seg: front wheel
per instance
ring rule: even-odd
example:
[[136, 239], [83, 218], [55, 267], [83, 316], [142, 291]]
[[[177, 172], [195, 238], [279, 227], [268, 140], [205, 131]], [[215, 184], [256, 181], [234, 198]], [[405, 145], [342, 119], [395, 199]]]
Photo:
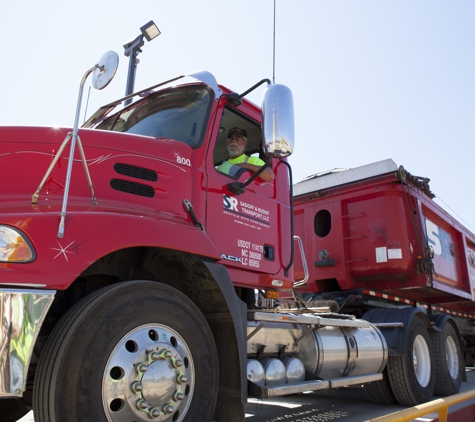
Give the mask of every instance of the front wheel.
[[85, 422], [160, 421], [181, 422], [198, 421], [209, 422], [212, 418], [217, 398], [218, 380], [217, 354], [212, 334], [205, 319], [197, 307], [183, 294], [164, 284], [147, 281], [132, 281], [109, 286], [85, 298], [66, 314], [51, 335], [41, 355], [35, 380], [33, 402], [36, 422], [57, 421]]

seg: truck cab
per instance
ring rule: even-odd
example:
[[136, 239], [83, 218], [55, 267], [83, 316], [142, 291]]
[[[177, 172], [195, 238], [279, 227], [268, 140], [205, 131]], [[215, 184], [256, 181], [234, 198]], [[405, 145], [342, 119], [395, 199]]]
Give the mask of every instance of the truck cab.
[[[274, 84], [266, 88], [267, 126], [258, 107], [224, 87], [207, 71], [174, 79], [134, 94], [136, 101], [121, 109], [124, 98], [102, 107], [79, 129], [31, 127], [0, 127], [0, 162], [3, 178], [0, 223], [2, 320], [5, 326], [18, 326], [2, 337], [1, 357], [0, 409], [19, 408], [19, 413], [34, 407], [38, 420], [65, 419], [73, 402], [52, 410], [41, 391], [52, 391], [61, 396], [62, 388], [51, 390], [46, 386], [56, 382], [49, 375], [59, 370], [58, 386], [83, 376], [86, 366], [84, 362], [66, 374], [65, 350], [89, 358], [92, 372], [100, 349], [102, 369], [89, 379], [91, 387], [103, 376], [102, 401], [108, 420], [114, 419], [118, 412], [133, 421], [151, 415], [171, 414], [179, 421], [186, 412], [206, 415], [203, 420], [210, 420], [216, 410], [237, 402], [240, 416], [247, 393], [246, 368], [246, 307], [239, 289], [252, 293], [256, 287], [273, 289], [292, 286], [292, 271], [284, 271], [291, 259], [289, 172], [285, 157], [292, 152], [293, 132], [292, 110], [290, 89]], [[247, 130], [249, 140], [247, 154], [261, 157], [276, 175], [273, 182], [265, 182], [244, 169], [232, 176], [219, 171], [219, 165], [227, 159], [226, 136], [232, 126]], [[92, 326], [110, 332], [109, 322], [125, 327], [136, 318], [140, 320], [132, 329], [97, 348], [85, 336]], [[100, 313], [113, 298], [136, 302], [116, 306], [119, 318], [87, 314], [77, 308], [85, 298]], [[152, 386], [154, 377], [134, 370], [142, 365], [165, 373], [171, 390], [158, 397]], [[78, 315], [83, 315], [83, 334], [69, 325]], [[153, 315], [159, 307], [167, 315], [157, 327]], [[64, 343], [64, 330], [77, 333]], [[76, 418], [85, 421], [83, 402]], [[177, 325], [186, 321], [185, 336]], [[19, 168], [24, 169], [19, 177], [13, 177]], [[130, 316], [124, 309], [136, 309]], [[108, 339], [103, 331], [97, 338]], [[103, 288], [111, 291], [102, 296]]]

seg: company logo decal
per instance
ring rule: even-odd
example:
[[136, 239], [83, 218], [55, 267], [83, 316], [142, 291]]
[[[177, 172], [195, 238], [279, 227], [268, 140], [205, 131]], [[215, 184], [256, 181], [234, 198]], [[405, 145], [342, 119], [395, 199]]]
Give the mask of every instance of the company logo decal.
[[223, 212], [228, 215], [239, 218], [234, 222], [253, 228], [260, 230], [261, 227], [270, 228], [270, 212], [267, 210], [249, 203], [243, 201], [239, 201], [237, 198], [226, 195], [223, 195]]
[[426, 218], [426, 226], [429, 245], [432, 246], [435, 255], [438, 255], [450, 261], [450, 262], [454, 262], [454, 255], [455, 257], [454, 246], [450, 234], [440, 228], [432, 222]]

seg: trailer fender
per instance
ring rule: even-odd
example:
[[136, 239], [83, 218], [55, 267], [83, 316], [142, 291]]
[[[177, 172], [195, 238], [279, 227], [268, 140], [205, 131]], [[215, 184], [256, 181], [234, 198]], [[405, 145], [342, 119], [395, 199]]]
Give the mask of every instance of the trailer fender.
[[[446, 323], [451, 324], [457, 336], [459, 347], [462, 352], [464, 351], [464, 343], [457, 326], [455, 322], [451, 316], [446, 314], [439, 314], [437, 315], [429, 315], [427, 316], [432, 325], [434, 329], [441, 332]], [[465, 365], [463, 365], [462, 372], [462, 381], [467, 383], [467, 377], [465, 369]]]
[[387, 343], [389, 356], [399, 356], [406, 357], [406, 346], [408, 338], [408, 328], [413, 318], [420, 318], [429, 330], [434, 329], [426, 315], [419, 308], [405, 307], [406, 308], [390, 309], [373, 309], [365, 313], [362, 319], [375, 324], [380, 323], [404, 323], [402, 328], [383, 327], [379, 328]]

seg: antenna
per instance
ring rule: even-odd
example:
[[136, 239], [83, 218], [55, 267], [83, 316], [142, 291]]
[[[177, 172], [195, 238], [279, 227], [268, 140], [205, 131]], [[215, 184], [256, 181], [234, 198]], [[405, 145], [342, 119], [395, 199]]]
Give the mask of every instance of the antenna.
[[275, 39], [276, 17], [276, 0], [274, 0], [274, 13], [273, 32], [273, 84], [275, 84]]

